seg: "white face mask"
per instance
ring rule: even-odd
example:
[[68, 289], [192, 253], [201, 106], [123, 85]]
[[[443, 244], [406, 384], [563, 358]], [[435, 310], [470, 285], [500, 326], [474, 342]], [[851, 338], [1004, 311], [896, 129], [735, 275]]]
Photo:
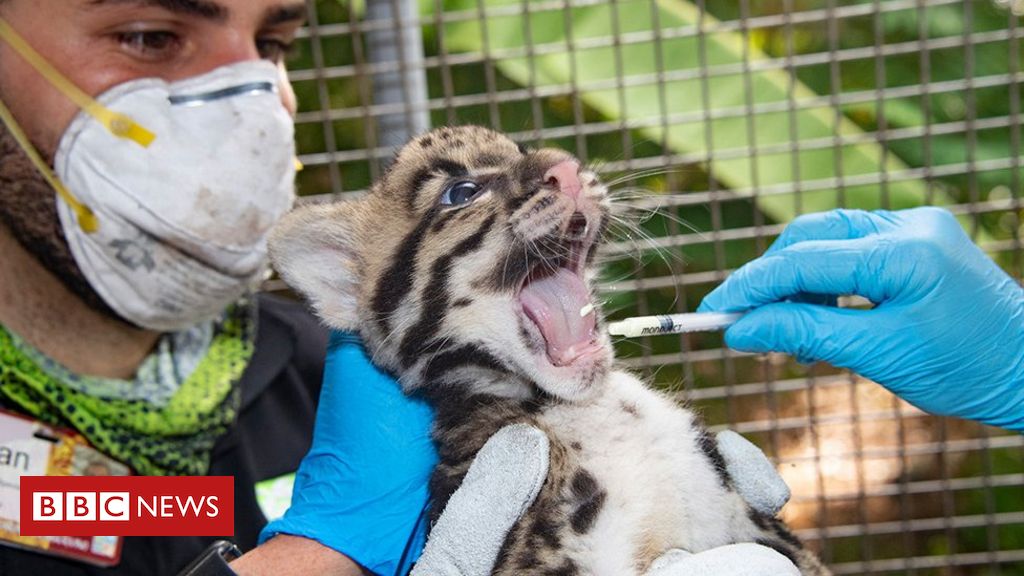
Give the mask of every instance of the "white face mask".
[[77, 264], [94, 289], [115, 312], [138, 326], [163, 331], [175, 331], [214, 317], [265, 278], [267, 267], [266, 237], [271, 227], [292, 206], [295, 169], [293, 124], [276, 91], [278, 70], [269, 62], [243, 62], [174, 84], [148, 78], [119, 85], [97, 99], [103, 106], [134, 118], [157, 136], [146, 149], [127, 139], [116, 137], [90, 116], [82, 112], [63, 135], [55, 160], [56, 175], [79, 200], [92, 209], [100, 224], [98, 230], [89, 234], [79, 226], [74, 208], [64, 201], [58, 205], [62, 226]]
[[[84, 106], [62, 137], [55, 160], [56, 181], [61, 225], [77, 264], [92, 287], [117, 314], [138, 326], [161, 331], [177, 331], [218, 316], [226, 307], [257, 286], [267, 274], [266, 235], [294, 201], [295, 152], [293, 123], [277, 92], [278, 68], [266, 61], [236, 63], [173, 84], [151, 77], [118, 85]], [[46, 64], [28, 60], [53, 83], [56, 72]], [[30, 49], [14, 44], [9, 27], [0, 31], [16, 49]], [[4, 120], [14, 132], [18, 128], [8, 113]], [[76, 89], [57, 85], [65, 94]]]

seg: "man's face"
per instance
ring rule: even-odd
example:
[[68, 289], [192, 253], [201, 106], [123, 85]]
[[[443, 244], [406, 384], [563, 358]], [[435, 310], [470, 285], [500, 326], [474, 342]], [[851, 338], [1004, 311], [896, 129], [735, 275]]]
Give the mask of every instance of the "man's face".
[[[94, 97], [117, 85], [137, 78], [158, 77], [172, 81], [202, 74], [218, 67], [245, 60], [266, 59], [280, 64], [305, 15], [304, 0], [0, 0], [0, 15], [71, 82]], [[0, 226], [10, 231], [20, 244], [90, 307], [116, 317], [86, 281], [74, 261], [59, 224], [55, 194], [0, 125]], [[4, 42], [0, 41], [0, 98], [9, 107], [35, 147], [52, 164], [62, 134], [80, 110]], [[295, 100], [281, 64], [281, 94], [283, 102], [294, 114]]]
[[[280, 65], [306, 13], [303, 0], [3, 0], [0, 4], [0, 15], [71, 82], [94, 97], [114, 86], [137, 78], [157, 77], [172, 81], [195, 76], [227, 64], [263, 58]], [[0, 41], [0, 95], [43, 156], [52, 161], [62, 133], [80, 110], [15, 53], [5, 42]], [[285, 105], [294, 113], [294, 97], [282, 67], [281, 94]]]

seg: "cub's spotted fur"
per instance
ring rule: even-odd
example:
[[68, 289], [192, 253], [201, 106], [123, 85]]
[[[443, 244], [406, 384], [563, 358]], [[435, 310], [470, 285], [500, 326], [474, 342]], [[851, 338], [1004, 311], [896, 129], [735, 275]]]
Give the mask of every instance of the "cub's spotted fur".
[[536, 501], [508, 535], [493, 573], [513, 575], [642, 575], [657, 557], [675, 547], [695, 552], [735, 542], [760, 542], [790, 557], [806, 575], [829, 573], [776, 519], [754, 512], [736, 492], [712, 441], [690, 413], [613, 364], [612, 348], [597, 311], [587, 313], [591, 299], [594, 247], [601, 237], [609, 215], [608, 193], [597, 177], [565, 152], [551, 149], [528, 151], [495, 132], [475, 127], [437, 129], [404, 147], [390, 171], [360, 200], [298, 209], [278, 227], [270, 245], [276, 265], [287, 281], [310, 299], [327, 325], [360, 332], [376, 363], [395, 374], [406, 391], [426, 396], [436, 406], [436, 438], [441, 460], [432, 480], [433, 511], [439, 513], [465, 474], [476, 453], [493, 433], [511, 423], [527, 423], [545, 431], [551, 442], [549, 475]]

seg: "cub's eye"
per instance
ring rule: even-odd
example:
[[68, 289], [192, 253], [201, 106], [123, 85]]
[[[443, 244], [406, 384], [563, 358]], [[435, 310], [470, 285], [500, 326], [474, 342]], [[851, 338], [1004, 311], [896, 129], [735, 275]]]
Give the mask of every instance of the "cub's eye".
[[483, 190], [477, 183], [469, 181], [460, 181], [448, 186], [442, 196], [440, 201], [442, 205], [451, 206], [456, 206], [466, 204], [470, 202]]

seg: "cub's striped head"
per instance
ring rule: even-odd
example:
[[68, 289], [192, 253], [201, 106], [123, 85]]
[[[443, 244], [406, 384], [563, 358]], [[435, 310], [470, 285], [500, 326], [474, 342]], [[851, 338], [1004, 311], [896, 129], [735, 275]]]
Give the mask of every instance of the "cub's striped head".
[[376, 362], [396, 374], [407, 389], [452, 390], [534, 399], [539, 391], [569, 401], [592, 395], [612, 362], [611, 346], [592, 303], [593, 251], [609, 216], [607, 192], [595, 175], [564, 151], [549, 149], [529, 151], [496, 132], [477, 127], [438, 128], [403, 147], [390, 171], [361, 199], [330, 205], [306, 206], [285, 217], [271, 239], [271, 254], [284, 279], [310, 299], [321, 318], [332, 327], [360, 332]]

